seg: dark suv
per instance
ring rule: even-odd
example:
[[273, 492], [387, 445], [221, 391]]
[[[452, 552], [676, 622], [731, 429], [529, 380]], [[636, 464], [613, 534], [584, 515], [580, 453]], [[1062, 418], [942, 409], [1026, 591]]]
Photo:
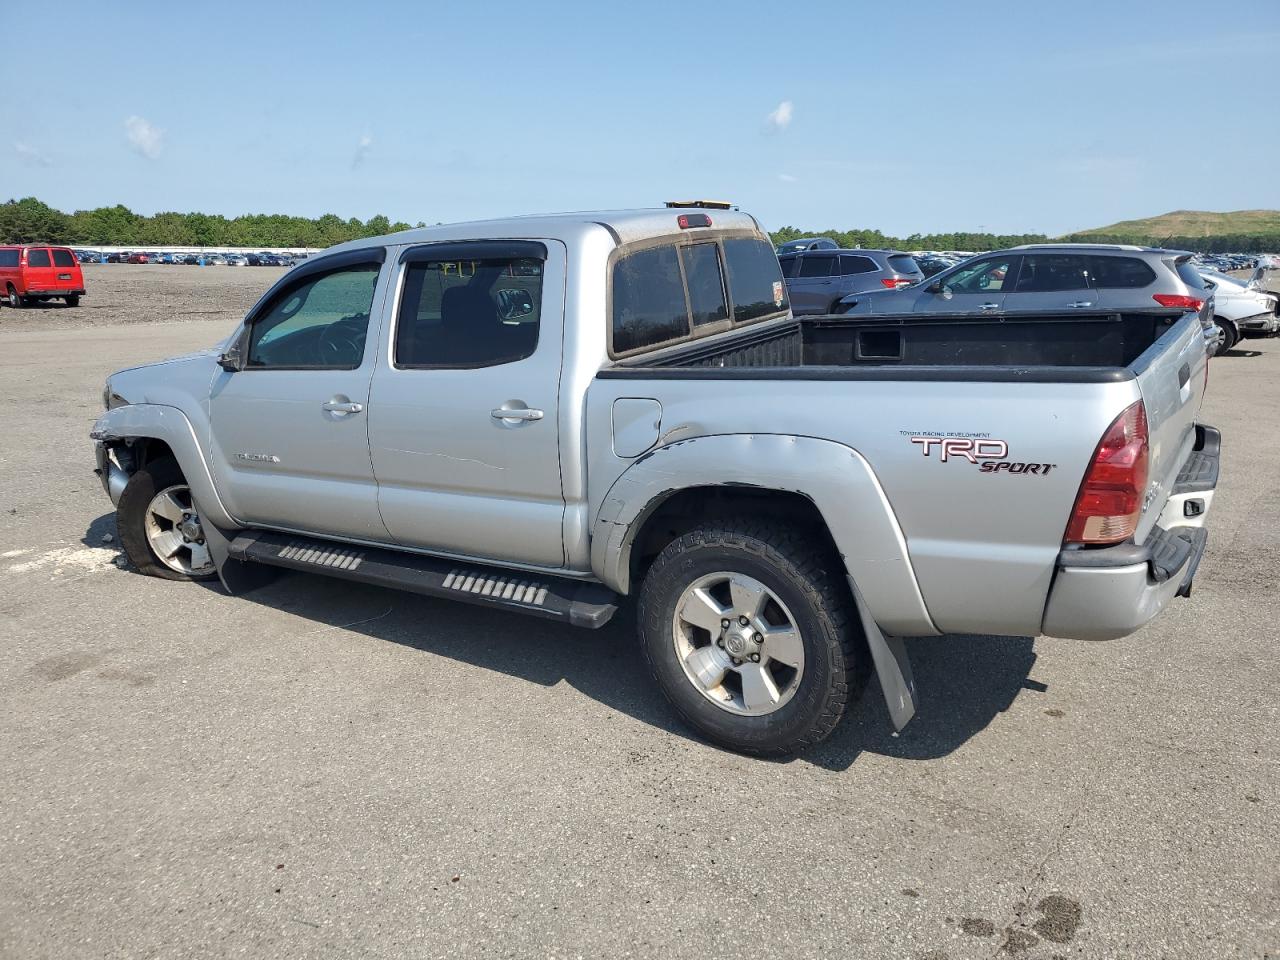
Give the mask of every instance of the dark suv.
[[784, 254], [779, 257], [794, 315], [817, 315], [834, 313], [842, 299], [852, 294], [875, 290], [894, 290], [922, 280], [924, 276], [914, 258], [900, 251], [863, 249], [809, 250], [793, 254]]

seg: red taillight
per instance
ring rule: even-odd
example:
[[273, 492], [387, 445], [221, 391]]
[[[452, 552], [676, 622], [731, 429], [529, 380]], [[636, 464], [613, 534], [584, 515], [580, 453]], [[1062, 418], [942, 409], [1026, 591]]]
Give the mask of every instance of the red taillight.
[[1204, 303], [1204, 299], [1183, 295], [1161, 294], [1154, 294], [1153, 299], [1163, 307], [1175, 307], [1199, 311]]
[[707, 214], [682, 214], [677, 217], [678, 226], [682, 229], [686, 229], [694, 227], [708, 227], [712, 226], [712, 220]]
[[1134, 534], [1141, 511], [1147, 483], [1149, 451], [1147, 419], [1143, 403], [1140, 399], [1125, 409], [1107, 430], [1099, 444], [1081, 487], [1066, 531], [1065, 542], [1084, 544], [1105, 544], [1123, 542]]
[[882, 278], [881, 282], [884, 287], [892, 289], [896, 289], [903, 286], [909, 285], [914, 281], [904, 278]]

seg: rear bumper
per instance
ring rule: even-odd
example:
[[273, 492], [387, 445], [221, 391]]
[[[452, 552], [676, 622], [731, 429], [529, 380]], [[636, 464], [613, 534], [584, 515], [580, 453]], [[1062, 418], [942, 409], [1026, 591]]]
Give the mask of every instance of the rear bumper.
[[85, 296], [85, 290], [82, 286], [77, 288], [28, 289], [24, 294], [29, 297], [46, 297], [81, 296]]
[[1100, 549], [1065, 548], [1060, 552], [1041, 631], [1048, 636], [1090, 640], [1111, 640], [1133, 633], [1159, 614], [1176, 597], [1188, 597], [1208, 539], [1204, 523], [1218, 479], [1220, 435], [1215, 428], [1198, 426], [1196, 447], [1186, 461], [1159, 520], [1141, 544], [1128, 542]]

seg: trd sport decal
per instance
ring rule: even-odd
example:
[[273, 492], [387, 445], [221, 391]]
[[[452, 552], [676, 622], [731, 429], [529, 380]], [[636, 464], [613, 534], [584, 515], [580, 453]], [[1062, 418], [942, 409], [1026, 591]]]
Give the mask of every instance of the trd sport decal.
[[912, 444], [919, 445], [925, 458], [933, 458], [935, 454], [938, 461], [944, 463], [954, 459], [961, 460], [978, 467], [979, 472], [991, 474], [1006, 472], [1016, 475], [1048, 475], [1057, 464], [1008, 461], [1009, 448], [1007, 442], [987, 436], [950, 436], [905, 434]]

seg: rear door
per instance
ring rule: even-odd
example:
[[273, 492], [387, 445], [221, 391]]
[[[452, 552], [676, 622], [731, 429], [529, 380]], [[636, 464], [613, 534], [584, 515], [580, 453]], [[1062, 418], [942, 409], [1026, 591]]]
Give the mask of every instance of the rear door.
[[50, 249], [42, 247], [31, 247], [26, 250], [27, 264], [24, 273], [25, 288], [29, 291], [37, 292], [54, 289], [56, 284]]
[[552, 567], [564, 565], [563, 534], [564, 502], [560, 472], [558, 402], [564, 310], [566, 247], [557, 241], [512, 240], [439, 243], [410, 248], [401, 255], [399, 299], [386, 310], [392, 331], [374, 376], [369, 404], [369, 439], [381, 513], [393, 538], [403, 545], [475, 558]]
[[81, 278], [79, 265], [74, 254], [69, 249], [61, 248], [51, 248], [51, 255], [53, 263], [54, 277], [53, 283], [58, 290], [66, 291], [79, 290], [83, 285]]
[[1022, 256], [1015, 284], [1004, 300], [1004, 312], [1039, 311], [1058, 312], [1073, 309], [1090, 309], [1098, 306], [1098, 299], [1091, 279], [1090, 258], [1082, 254], [1032, 253]]
[[799, 262], [795, 277], [787, 281], [793, 314], [822, 314], [827, 312], [833, 301], [837, 299], [834, 274], [837, 267], [837, 257], [824, 253], [807, 253], [798, 258]]
[[839, 277], [833, 290], [832, 299], [850, 294], [885, 288], [880, 279], [885, 275], [880, 266], [872, 257], [861, 254], [840, 254], [838, 258], [837, 270]]

